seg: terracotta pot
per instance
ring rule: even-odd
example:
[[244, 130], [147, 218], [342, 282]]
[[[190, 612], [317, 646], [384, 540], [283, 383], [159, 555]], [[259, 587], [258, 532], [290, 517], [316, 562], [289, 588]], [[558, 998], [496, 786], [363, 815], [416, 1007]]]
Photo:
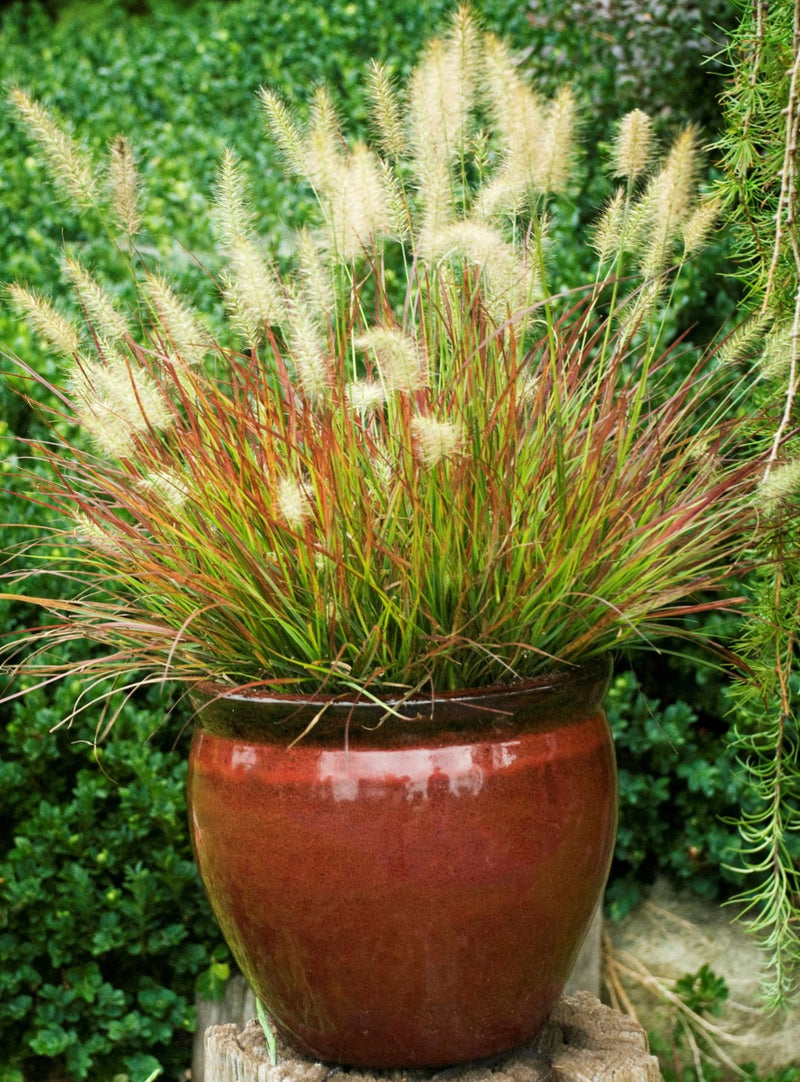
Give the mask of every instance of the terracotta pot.
[[[498, 1054], [535, 1036], [561, 994], [606, 880], [616, 828], [616, 774], [610, 732], [601, 706], [609, 668], [604, 664], [521, 685], [405, 703], [394, 716], [377, 704], [277, 699], [204, 686], [195, 697], [200, 710], [191, 755], [189, 782], [190, 816], [197, 863], [214, 911], [235, 958], [277, 1027], [296, 1048], [321, 1060], [374, 1068], [440, 1066]], [[316, 719], [305, 737], [289, 745]]]

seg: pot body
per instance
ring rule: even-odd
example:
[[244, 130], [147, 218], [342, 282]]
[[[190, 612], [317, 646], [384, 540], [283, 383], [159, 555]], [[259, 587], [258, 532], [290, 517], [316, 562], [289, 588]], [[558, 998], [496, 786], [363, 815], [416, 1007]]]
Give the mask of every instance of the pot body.
[[[195, 698], [201, 710], [191, 752], [189, 783], [190, 820], [197, 863], [210, 901], [233, 955], [279, 1030], [295, 1047], [321, 1060], [366, 1067], [435, 1067], [493, 1055], [531, 1039], [547, 1019], [565, 984], [606, 882], [616, 828], [616, 775], [611, 737], [601, 704], [609, 672], [605, 665], [512, 688], [405, 703], [389, 716], [374, 703], [311, 703], [202, 689]], [[289, 745], [316, 718], [303, 739]]]

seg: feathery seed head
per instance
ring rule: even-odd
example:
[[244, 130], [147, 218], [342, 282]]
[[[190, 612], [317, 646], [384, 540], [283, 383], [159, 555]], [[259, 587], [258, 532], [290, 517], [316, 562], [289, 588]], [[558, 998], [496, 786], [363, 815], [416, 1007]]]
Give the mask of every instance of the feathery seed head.
[[482, 268], [497, 260], [508, 246], [499, 231], [491, 226], [482, 222], [463, 219], [446, 226], [430, 239], [428, 259], [439, 260], [454, 256], [462, 257], [475, 266]]
[[202, 363], [207, 351], [211, 337], [197, 312], [177, 295], [164, 277], [156, 275], [148, 275], [146, 283], [146, 292], [155, 314], [159, 331], [169, 344], [176, 355], [181, 358], [184, 364], [194, 365]]
[[308, 178], [316, 190], [329, 197], [335, 194], [342, 182], [342, 178], [345, 141], [329, 91], [324, 87], [319, 87], [315, 93], [312, 105], [310, 120], [305, 142], [305, 170]]
[[368, 90], [372, 103], [372, 114], [380, 148], [391, 158], [400, 160], [406, 152], [407, 144], [402, 115], [397, 95], [385, 66], [374, 60], [370, 64], [368, 72]]
[[[762, 313], [749, 319], [739, 327], [723, 341], [716, 354], [717, 363], [721, 366], [730, 364], [734, 364], [752, 359], [752, 355], [760, 343], [762, 351], [765, 345], [764, 336], [771, 323], [771, 318]], [[761, 358], [763, 364], [763, 351]]]
[[420, 189], [420, 222], [417, 239], [417, 251], [426, 259], [430, 258], [430, 254], [434, 240], [453, 219], [453, 188], [449, 170], [446, 163], [440, 161], [431, 164], [424, 182]]
[[418, 415], [412, 421], [412, 433], [420, 459], [426, 467], [432, 468], [445, 459], [453, 457], [461, 451], [463, 439], [460, 427], [454, 422], [442, 421], [428, 415]]
[[91, 438], [98, 451], [110, 459], [121, 460], [132, 458], [135, 454], [134, 432], [122, 423], [111, 411], [104, 410], [98, 402], [92, 407], [86, 406], [76, 411], [76, 418], [81, 427]]
[[105, 362], [83, 361], [74, 367], [71, 388], [78, 419], [104, 453], [116, 458], [128, 457], [132, 453], [134, 436], [146, 436], [149, 431], [162, 431], [173, 424], [173, 413], [159, 386], [148, 373], [131, 367], [123, 357], [113, 355]]
[[140, 221], [138, 185], [138, 175], [135, 158], [129, 141], [123, 135], [117, 135], [111, 144], [109, 154], [109, 177], [112, 199], [112, 210], [118, 226], [131, 238], [139, 231]]
[[624, 242], [625, 204], [625, 194], [624, 189], [620, 187], [608, 202], [590, 237], [592, 245], [598, 254], [600, 262], [604, 263], [616, 256]]
[[621, 232], [620, 246], [623, 251], [641, 255], [642, 251], [652, 243], [655, 231], [654, 222], [654, 185], [649, 183], [642, 194], [627, 205], [624, 218], [624, 227]]
[[13, 283], [7, 287], [7, 294], [13, 308], [26, 322], [35, 335], [46, 345], [64, 357], [72, 357], [79, 353], [81, 346], [79, 329], [75, 323], [57, 311], [51, 303], [40, 295]]
[[495, 126], [501, 140], [503, 163], [499, 171], [479, 194], [477, 202], [481, 216], [487, 217], [497, 213], [512, 215], [521, 211], [532, 196], [563, 190], [570, 178], [575, 141], [576, 103], [570, 90], [565, 87], [552, 102], [546, 102], [522, 79], [505, 46], [495, 38], [489, 37], [486, 42], [486, 85]]
[[528, 185], [523, 183], [513, 177], [510, 170], [503, 170], [488, 179], [476, 194], [472, 211], [474, 217], [486, 221], [503, 216], [513, 217], [523, 208], [527, 198]]
[[386, 401], [386, 389], [381, 383], [371, 380], [363, 379], [348, 383], [346, 390], [346, 395], [349, 406], [357, 413], [363, 416], [381, 411]]
[[250, 205], [245, 181], [236, 155], [226, 148], [217, 175], [217, 192], [215, 205], [218, 231], [228, 253], [229, 273], [223, 276], [222, 291], [231, 321], [248, 344], [255, 344], [263, 337], [266, 327], [279, 324], [284, 316], [285, 310], [282, 286], [272, 266], [263, 258], [252, 236], [253, 213]]
[[577, 120], [577, 104], [570, 87], [564, 87], [558, 93], [555, 99], [547, 105], [543, 135], [543, 143], [544, 153], [541, 167], [534, 179], [536, 186], [543, 192], [561, 193], [565, 190], [572, 175], [572, 164], [575, 151], [575, 131]]
[[418, 344], [410, 337], [398, 329], [376, 326], [368, 329], [353, 342], [355, 348], [373, 354], [376, 360], [381, 379], [387, 392], [410, 392], [422, 386], [424, 382], [424, 370]]
[[253, 215], [249, 202], [246, 185], [237, 156], [227, 147], [218, 168], [215, 205], [217, 226], [222, 241], [229, 245], [249, 236], [252, 225]]
[[494, 34], [485, 34], [483, 41], [483, 85], [489, 99], [489, 103], [494, 124], [506, 148], [511, 142], [516, 123], [514, 110], [515, 96], [523, 84], [518, 68], [504, 42]]
[[761, 374], [768, 379], [777, 379], [784, 380], [789, 373], [791, 368], [793, 354], [792, 327], [791, 323], [780, 323], [771, 329], [766, 338], [760, 362]]
[[469, 116], [475, 93], [475, 83], [480, 57], [479, 40], [476, 27], [467, 9], [462, 8], [456, 13], [451, 31], [446, 38], [432, 40], [412, 74], [409, 86], [409, 104], [410, 136], [419, 178], [424, 184], [433, 163], [451, 163], [458, 158], [464, 148], [468, 131]]
[[653, 231], [646, 239], [639, 253], [638, 264], [639, 272], [645, 280], [652, 279], [663, 274], [671, 251], [669, 243], [670, 238], [665, 238], [664, 234], [658, 231]]
[[109, 557], [115, 558], [124, 554], [124, 549], [109, 531], [103, 528], [86, 514], [81, 512], [73, 516], [75, 524], [74, 534], [79, 544], [87, 545]]
[[163, 505], [177, 510], [184, 504], [189, 495], [189, 489], [185, 481], [173, 470], [152, 471], [140, 481], [140, 488]]
[[540, 283], [533, 263], [525, 259], [510, 243], [497, 251], [483, 271], [486, 282], [486, 297], [488, 310], [497, 325], [513, 316], [519, 330], [522, 325], [518, 320], [528, 318], [528, 310], [540, 292]]
[[505, 139], [505, 151], [509, 161], [508, 170], [517, 180], [527, 180], [540, 174], [542, 157], [544, 152], [543, 142], [547, 105], [540, 95], [535, 92], [532, 87], [517, 78], [508, 90], [507, 105], [510, 115], [503, 119], [501, 129]]
[[458, 59], [464, 73], [466, 94], [470, 107], [476, 95], [478, 80], [483, 61], [483, 35], [470, 4], [461, 4], [453, 14], [451, 27], [446, 37], [450, 49]]
[[93, 205], [96, 200], [96, 187], [94, 166], [89, 156], [77, 143], [72, 136], [61, 128], [46, 109], [18, 88], [13, 88], [9, 96], [10, 102], [16, 110], [28, 134], [39, 146], [49, 167], [52, 180], [77, 207], [84, 209]]
[[618, 309], [617, 318], [622, 336], [626, 338], [634, 335], [642, 325], [647, 324], [664, 292], [664, 280], [659, 276], [648, 280], [624, 303]]
[[290, 476], [284, 476], [279, 480], [275, 496], [279, 512], [289, 527], [296, 530], [301, 529], [311, 516], [312, 509], [307, 485]]
[[231, 326], [245, 346], [245, 348], [255, 348], [264, 337], [265, 329], [263, 320], [254, 318], [249, 306], [244, 301], [241, 295], [241, 290], [230, 273], [224, 272], [220, 275], [219, 287], [224, 303], [227, 316]]
[[[690, 124], [681, 131], [674, 141], [661, 168], [649, 181], [641, 196], [632, 206], [626, 230], [626, 248], [639, 252], [639, 270], [644, 278], [660, 275], [671, 260], [674, 241], [680, 235], [682, 224], [692, 209], [698, 164], [697, 130]], [[688, 238], [699, 242], [701, 228], [705, 224], [701, 215], [693, 225]]]
[[444, 260], [462, 258], [481, 272], [490, 311], [498, 323], [512, 314], [519, 313], [530, 305], [535, 291], [535, 276], [532, 269], [514, 245], [506, 241], [498, 230], [484, 222], [463, 219], [443, 228], [437, 236], [431, 238], [427, 255], [430, 260]]
[[64, 262], [65, 269], [76, 291], [79, 300], [93, 329], [100, 337], [113, 344], [122, 340], [129, 334], [129, 327], [123, 316], [116, 310], [112, 297], [94, 278], [77, 259], [67, 256]]
[[330, 374], [325, 340], [318, 320], [302, 298], [294, 294], [287, 300], [285, 326], [289, 348], [289, 354], [294, 365], [297, 376], [307, 396], [312, 399], [326, 396], [330, 388]]
[[483, 177], [489, 169], [492, 157], [490, 132], [486, 128], [482, 127], [473, 132], [470, 143], [469, 152], [472, 158], [478, 177]]
[[374, 154], [362, 143], [357, 143], [348, 157], [342, 160], [338, 182], [334, 189], [326, 193], [325, 204], [328, 214], [329, 239], [333, 256], [345, 262], [356, 259], [366, 251], [374, 237], [391, 233], [394, 223], [392, 192], [387, 191], [385, 174]]
[[657, 180], [654, 178], [649, 182], [645, 191], [630, 209], [626, 241], [626, 248], [637, 256], [638, 268], [643, 278], [647, 279], [662, 273], [671, 255], [673, 243], [679, 224], [662, 217]]
[[308, 229], [303, 228], [299, 233], [297, 253], [299, 278], [302, 284], [302, 297], [313, 315], [321, 317], [329, 317], [335, 306], [335, 289], [327, 249], [317, 244]]
[[262, 87], [260, 91], [260, 98], [265, 110], [268, 131], [281, 152], [288, 167], [298, 176], [308, 177], [307, 147], [302, 134], [295, 123], [287, 106], [273, 91]]
[[681, 131], [672, 144], [663, 167], [653, 179], [654, 214], [658, 231], [669, 237], [673, 237], [680, 223], [689, 211], [698, 170], [698, 134], [694, 125], [688, 125]]
[[540, 391], [542, 385], [540, 377], [528, 371], [522, 371], [519, 376], [516, 390], [518, 403], [524, 407], [533, 404]]
[[635, 181], [645, 173], [651, 162], [653, 147], [652, 118], [642, 110], [636, 109], [625, 115], [619, 123], [612, 153], [614, 176], [627, 178], [631, 181]]
[[283, 288], [274, 269], [263, 257], [253, 241], [244, 237], [239, 237], [230, 244], [228, 251], [230, 271], [223, 287], [223, 293], [233, 318], [248, 343], [254, 343], [262, 339], [266, 327], [281, 324], [286, 317], [286, 307]]
[[763, 503], [770, 510], [774, 510], [778, 505], [795, 496], [800, 490], [800, 459], [796, 459], [777, 466], [774, 466], [764, 478], [759, 487], [758, 496]]
[[390, 164], [382, 159], [378, 159], [383, 195], [383, 201], [387, 217], [386, 224], [386, 232], [391, 236], [405, 240], [413, 233], [413, 227], [410, 209], [397, 176]]
[[720, 198], [708, 198], [701, 201], [697, 206], [682, 223], [681, 230], [685, 254], [688, 255], [701, 249], [706, 242], [719, 216], [722, 202]]

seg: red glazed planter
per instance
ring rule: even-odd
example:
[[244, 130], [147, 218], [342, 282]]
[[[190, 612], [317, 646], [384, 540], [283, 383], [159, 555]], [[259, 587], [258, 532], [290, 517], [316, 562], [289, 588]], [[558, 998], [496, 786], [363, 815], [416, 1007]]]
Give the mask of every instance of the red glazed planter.
[[189, 806], [196, 860], [215, 914], [237, 962], [278, 1028], [297, 1049], [325, 1061], [372, 1068], [441, 1066], [497, 1054], [535, 1037], [563, 990], [607, 878], [616, 827], [616, 774], [610, 732], [601, 707], [609, 670], [605, 664], [521, 685], [405, 703], [398, 718], [374, 703], [328, 702], [308, 734], [290, 747], [325, 704], [202, 687], [195, 698], [200, 710], [190, 759]]

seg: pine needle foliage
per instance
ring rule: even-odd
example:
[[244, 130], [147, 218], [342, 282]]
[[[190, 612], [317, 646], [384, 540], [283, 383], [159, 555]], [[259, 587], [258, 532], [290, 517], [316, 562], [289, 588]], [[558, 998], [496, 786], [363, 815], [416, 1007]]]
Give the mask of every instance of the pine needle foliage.
[[[84, 309], [83, 325], [67, 338], [56, 307], [14, 285], [6, 297], [52, 349], [69, 344], [69, 367], [52, 409], [52, 441], [30, 449], [51, 462], [51, 478], [32, 497], [63, 515], [63, 528], [26, 553], [25, 589], [56, 574], [75, 582], [71, 601], [35, 596], [50, 620], [9, 644], [42, 679], [59, 678], [52, 648], [77, 637], [100, 645], [78, 668], [85, 680], [213, 680], [306, 695], [356, 693], [394, 697], [511, 682], [680, 631], [684, 615], [733, 604], [728, 584], [743, 560], [756, 520], [755, 490], [763, 467], [747, 386], [709, 354], [676, 382], [675, 361], [683, 346], [663, 340], [671, 291], [688, 252], [683, 231], [699, 206], [697, 138], [688, 128], [659, 159], [642, 117], [623, 123], [609, 169], [624, 179], [589, 242], [598, 253], [595, 279], [554, 293], [547, 237], [558, 194], [576, 183], [575, 103], [566, 89], [550, 102], [523, 81], [509, 53], [462, 8], [440, 38], [430, 44], [404, 89], [396, 90], [380, 67], [370, 69], [377, 149], [346, 139], [328, 91], [317, 91], [306, 122], [268, 88], [261, 95], [268, 135], [319, 205], [318, 227], [298, 238], [296, 266], [283, 268], [261, 248], [240, 160], [230, 152], [220, 165], [215, 215], [227, 325], [221, 333], [169, 288], [169, 275], [149, 265], [145, 247], [130, 261], [141, 301], [127, 332], [108, 336], [93, 279], [73, 266], [70, 275]], [[18, 90], [11, 101], [67, 193], [63, 145]], [[135, 216], [110, 209], [130, 245]], [[136, 191], [132, 152], [125, 151], [126, 190]], [[73, 555], [50, 559], [54, 541]], [[28, 368], [32, 388], [44, 381]]]
[[800, 444], [796, 435], [800, 419], [800, 233], [796, 218], [800, 136], [800, 5], [792, 0], [754, 1], [744, 13], [729, 50], [730, 76], [724, 102], [726, 126], [720, 145], [725, 175], [720, 190], [739, 229], [739, 273], [760, 309], [760, 324], [771, 326], [762, 358], [763, 377], [758, 392], [774, 416], [775, 433], [760, 485], [762, 508], [759, 547], [763, 566], [752, 582], [753, 610], [741, 648], [753, 677], [736, 687], [735, 742], [755, 794], [755, 809], [739, 824], [744, 843], [744, 869], [751, 877], [753, 886], [741, 895], [750, 928], [765, 947], [771, 962], [764, 988], [766, 1002], [774, 1008], [798, 999], [800, 968], [800, 682], [797, 663], [800, 640]]

